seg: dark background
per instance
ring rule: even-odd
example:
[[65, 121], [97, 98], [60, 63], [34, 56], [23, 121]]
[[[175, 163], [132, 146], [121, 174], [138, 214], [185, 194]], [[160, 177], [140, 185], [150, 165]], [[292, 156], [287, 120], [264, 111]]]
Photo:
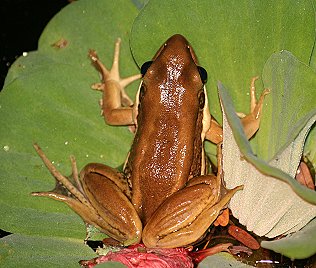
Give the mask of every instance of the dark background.
[[[0, 50], [0, 90], [1, 90], [9, 68], [16, 58], [20, 56], [24, 52], [32, 51], [37, 49], [38, 40], [42, 31], [53, 16], [70, 2], [66, 0], [0, 0], [0, 25], [1, 29]], [[8, 234], [10, 234], [0, 229], [0, 237], [2, 237]], [[1, 217], [5, 217], [5, 215], [1, 215]]]
[[1, 29], [0, 52], [1, 59], [0, 72], [0, 89], [2, 89], [5, 77], [10, 66], [15, 60], [18, 57], [24, 52], [32, 51], [37, 49], [38, 40], [42, 31], [53, 16], [70, 2], [66, 0], [0, 0], [0, 25]]

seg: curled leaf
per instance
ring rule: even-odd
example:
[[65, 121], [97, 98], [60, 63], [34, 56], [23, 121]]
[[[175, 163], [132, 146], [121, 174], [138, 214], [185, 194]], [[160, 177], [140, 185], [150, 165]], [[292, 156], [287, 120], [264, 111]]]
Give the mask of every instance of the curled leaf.
[[[240, 121], [235, 112], [230, 98], [223, 85], [219, 83], [219, 93], [222, 101], [224, 114], [223, 118], [224, 126], [223, 155], [223, 167], [225, 174], [225, 180], [228, 187], [243, 184], [245, 189], [237, 193], [231, 200], [230, 205], [232, 212], [247, 229], [261, 236], [273, 237], [283, 234], [295, 232], [307, 224], [316, 214], [316, 193], [306, 187], [299, 184], [294, 178], [296, 167], [288, 164], [289, 156], [293, 157], [292, 149], [302, 148], [306, 133], [316, 119], [316, 113], [312, 113], [305, 116], [304, 122], [306, 123], [301, 132], [285, 151], [272, 163], [275, 167], [271, 165], [254, 155], [250, 145], [243, 131]], [[292, 172], [292, 177], [280, 169], [284, 169], [284, 164], [291, 169], [286, 172]], [[296, 156], [296, 163], [300, 158], [301, 150]], [[308, 237], [309, 243], [315, 243], [312, 237]]]

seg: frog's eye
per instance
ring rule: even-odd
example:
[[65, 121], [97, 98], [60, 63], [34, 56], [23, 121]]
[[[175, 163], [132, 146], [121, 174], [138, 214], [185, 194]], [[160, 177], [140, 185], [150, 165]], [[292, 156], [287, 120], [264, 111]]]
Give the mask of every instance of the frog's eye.
[[198, 69], [200, 76], [201, 79], [203, 84], [205, 84], [207, 81], [207, 72], [203, 67], [199, 66], [198, 65]]
[[148, 69], [151, 65], [153, 61], [147, 61], [149, 62], [145, 62], [141, 67], [141, 73], [143, 77], [146, 73]]

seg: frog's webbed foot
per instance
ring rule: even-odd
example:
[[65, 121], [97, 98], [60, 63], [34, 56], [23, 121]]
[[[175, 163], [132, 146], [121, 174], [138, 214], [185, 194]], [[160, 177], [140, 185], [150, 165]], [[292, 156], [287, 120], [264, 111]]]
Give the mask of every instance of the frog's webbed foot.
[[121, 40], [117, 39], [115, 46], [114, 56], [112, 65], [111, 69], [107, 69], [98, 57], [96, 52], [93, 50], [89, 50], [89, 56], [100, 72], [102, 79], [102, 83], [95, 83], [92, 88], [103, 92], [103, 97], [101, 102], [102, 108], [102, 115], [104, 116], [106, 123], [114, 125], [130, 125], [134, 124], [133, 119], [131, 106], [134, 105], [132, 101], [126, 93], [125, 91], [125, 87], [132, 82], [141, 78], [140, 74], [124, 78], [121, 78], [119, 72], [119, 62], [120, 46]]
[[[75, 185], [66, 177], [61, 174], [51, 162], [37, 144], [33, 144], [35, 149], [45, 165], [60, 185], [66, 189], [66, 194], [57, 190], [46, 192], [33, 192], [32, 196], [39, 196], [48, 197], [65, 203], [73, 210], [87, 223], [96, 227], [106, 234], [126, 245], [139, 242], [141, 238], [141, 223], [133, 206], [127, 197], [128, 193], [127, 184], [119, 178], [116, 183], [111, 177], [117, 175], [117, 172], [110, 168], [101, 164], [88, 164], [80, 174], [84, 173], [86, 177], [81, 178], [83, 182], [88, 181], [83, 184], [79, 179], [75, 158], [71, 157], [73, 178], [74, 176]], [[126, 214], [116, 213], [123, 209]], [[102, 201], [106, 198], [110, 198], [104, 202], [98, 203], [98, 200]], [[93, 186], [92, 192], [87, 190]], [[99, 171], [94, 171], [99, 168], [103, 169]], [[118, 224], [123, 220], [124, 224]], [[118, 211], [117, 207], [121, 208]], [[96, 192], [93, 191], [95, 188]], [[107, 190], [108, 194], [105, 193]]]
[[[264, 89], [260, 96], [258, 102], [255, 95], [256, 90], [255, 85], [255, 81], [260, 77], [253, 77], [251, 81], [250, 92], [250, 113], [246, 115], [241, 113], [237, 113], [240, 118], [246, 135], [249, 140], [256, 132], [259, 129], [262, 112], [263, 103], [265, 96], [271, 91], [268, 89]], [[223, 132], [222, 128], [215, 119], [211, 116], [211, 122], [209, 130], [206, 133], [206, 139], [216, 144], [222, 142], [223, 136]]]
[[[34, 147], [36, 151], [41, 158], [43, 162], [47, 168], [57, 181], [57, 185], [53, 191], [45, 192], [33, 192], [32, 195], [35, 196], [45, 196], [50, 197], [54, 199], [62, 201], [72, 196], [79, 200], [79, 201], [87, 206], [92, 206], [86, 199], [83, 193], [82, 187], [78, 177], [78, 173], [75, 158], [71, 157], [73, 176], [75, 181], [77, 185], [76, 186], [71, 183], [68, 178], [61, 174], [51, 162], [47, 157], [39, 146], [35, 142]], [[58, 190], [62, 187], [67, 190]]]
[[[75, 160], [72, 156], [71, 158], [73, 174], [74, 179], [77, 185], [76, 186], [69, 181], [69, 179], [60, 173], [47, 157], [42, 150], [37, 144], [34, 144], [34, 148], [40, 157], [47, 168], [56, 180], [57, 183], [55, 188], [53, 191], [43, 192], [33, 192], [32, 195], [37, 196], [48, 197], [58, 201], [61, 201], [65, 203], [70, 207], [78, 214], [89, 224], [95, 225], [101, 229], [101, 228], [91, 217], [85, 215], [92, 215], [95, 210], [87, 199], [83, 192], [81, 184], [78, 177], [78, 173]], [[88, 212], [91, 211], [91, 213]]]

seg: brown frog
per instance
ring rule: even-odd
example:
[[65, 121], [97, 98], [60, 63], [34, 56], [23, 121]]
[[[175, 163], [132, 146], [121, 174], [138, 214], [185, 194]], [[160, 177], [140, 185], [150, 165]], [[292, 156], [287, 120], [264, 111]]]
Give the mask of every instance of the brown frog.
[[[242, 186], [226, 191], [224, 195], [221, 190], [222, 186], [221, 158], [218, 162], [219, 171], [217, 176], [208, 173], [203, 141], [206, 139], [218, 144], [222, 141], [222, 129], [210, 115], [206, 90], [204, 85], [207, 79], [207, 72], [198, 65], [197, 57], [187, 40], [182, 35], [174, 35], [163, 44], [151, 61], [144, 64], [141, 69], [142, 80], [133, 106], [123, 87], [141, 77], [138, 75], [123, 79], [120, 78], [118, 68], [120, 40], [117, 41], [112, 69], [108, 70], [100, 61], [95, 52], [91, 51], [89, 55], [102, 74], [102, 83], [95, 84], [93, 87], [102, 91], [102, 112], [106, 123], [113, 125], [126, 125], [135, 126], [135, 136], [122, 173], [103, 164], [91, 163], [86, 165], [80, 173], [80, 179], [74, 166], [73, 171], [77, 186], [73, 185], [66, 177], [59, 173], [35, 143], [35, 148], [52, 174], [72, 193], [72, 197], [54, 192], [46, 192], [32, 193], [37, 196], [46, 196], [67, 203], [86, 222], [95, 226], [108, 235], [126, 245], [142, 242], [148, 247], [177, 247], [192, 244], [200, 238], [214, 221], [236, 191], [240, 190]], [[263, 92], [258, 102], [255, 100], [254, 77], [251, 89], [251, 113], [242, 119], [246, 135], [250, 138], [259, 129], [260, 117], [264, 97], [268, 91]]]

